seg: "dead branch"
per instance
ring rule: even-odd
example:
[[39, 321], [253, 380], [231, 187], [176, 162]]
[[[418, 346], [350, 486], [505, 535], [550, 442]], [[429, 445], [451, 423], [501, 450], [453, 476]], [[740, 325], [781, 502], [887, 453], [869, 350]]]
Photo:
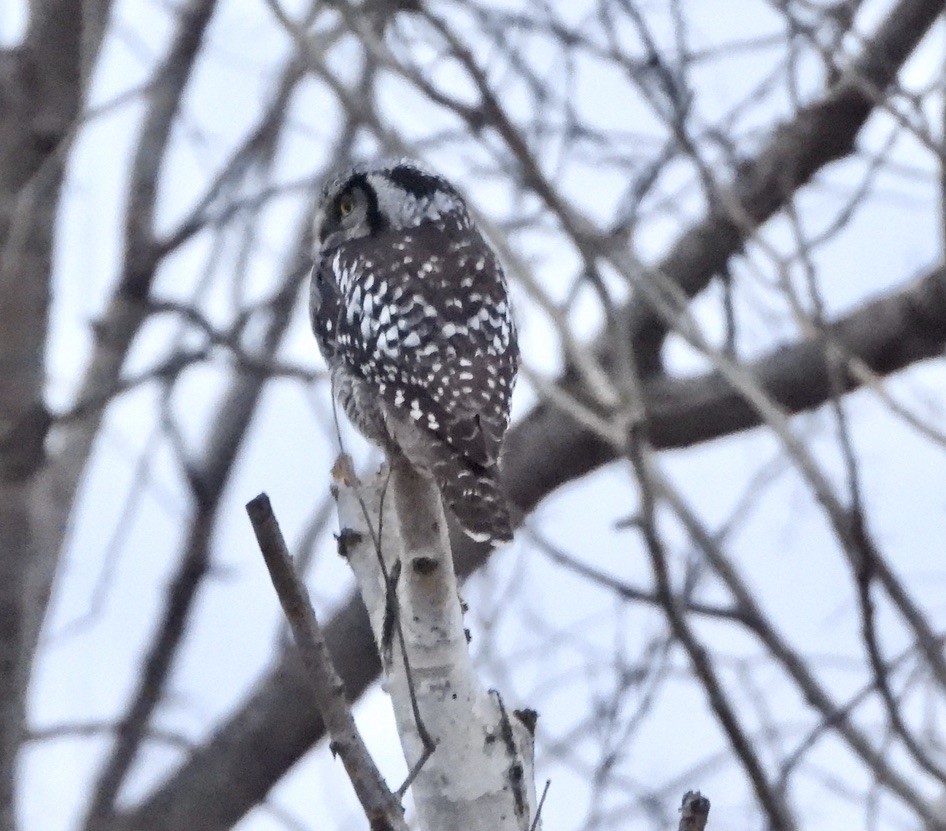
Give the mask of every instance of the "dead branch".
[[284, 540], [267, 496], [261, 494], [248, 503], [246, 508], [273, 584], [293, 632], [302, 661], [308, 672], [315, 694], [315, 698], [330, 737], [332, 753], [340, 757], [372, 829], [407, 830], [400, 799], [389, 790], [380, 772], [375, 765], [359, 732], [345, 697], [344, 686], [333, 665], [319, 625], [304, 585], [296, 574]]

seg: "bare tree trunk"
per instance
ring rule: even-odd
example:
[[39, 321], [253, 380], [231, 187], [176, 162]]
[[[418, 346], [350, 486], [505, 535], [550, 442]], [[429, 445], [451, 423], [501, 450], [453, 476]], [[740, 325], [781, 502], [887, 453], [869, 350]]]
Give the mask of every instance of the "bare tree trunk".
[[47, 500], [39, 478], [45, 461], [44, 442], [51, 421], [43, 403], [44, 366], [48, 324], [53, 242], [65, 163], [82, 103], [88, 74], [98, 50], [111, 3], [105, 0], [89, 3], [51, 0], [31, 3], [27, 35], [19, 46], [0, 54], [0, 564], [0, 829], [14, 828], [16, 760], [23, 731], [26, 693], [33, 658], [51, 583]]

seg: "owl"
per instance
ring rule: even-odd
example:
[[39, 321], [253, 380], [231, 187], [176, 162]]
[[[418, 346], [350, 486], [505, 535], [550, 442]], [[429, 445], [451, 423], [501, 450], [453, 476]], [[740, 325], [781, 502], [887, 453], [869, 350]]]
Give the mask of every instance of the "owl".
[[496, 255], [479, 231], [461, 195], [447, 180], [412, 161], [399, 161], [354, 166], [325, 185], [314, 225], [315, 262], [312, 273], [310, 304], [312, 325], [322, 354], [330, 370], [334, 395], [356, 428], [391, 458], [402, 457], [418, 472], [434, 480], [445, 504], [473, 540], [497, 544], [512, 538], [512, 528], [507, 503], [499, 483], [498, 463], [519, 361], [518, 345], [505, 276]]

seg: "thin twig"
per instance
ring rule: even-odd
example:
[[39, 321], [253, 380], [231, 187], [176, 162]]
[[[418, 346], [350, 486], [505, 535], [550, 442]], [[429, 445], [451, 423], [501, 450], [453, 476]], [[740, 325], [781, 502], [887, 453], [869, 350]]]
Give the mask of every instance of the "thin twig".
[[551, 783], [551, 779], [547, 779], [537, 806], [535, 815], [530, 827], [529, 831], [536, 831], [538, 824], [540, 821], [543, 808], [548, 791]]
[[656, 515], [658, 492], [650, 472], [650, 447], [645, 435], [635, 431], [629, 444], [628, 455], [639, 485], [642, 521], [641, 532], [651, 563], [657, 595], [661, 597], [668, 623], [673, 634], [687, 652], [695, 674], [703, 687], [709, 703], [749, 778], [761, 806], [773, 827], [788, 830], [798, 827], [783, 796], [774, 788], [753, 743], [749, 739], [731, 701], [726, 695], [719, 677], [706, 649], [694, 633], [672, 588], [664, 543], [657, 530]]

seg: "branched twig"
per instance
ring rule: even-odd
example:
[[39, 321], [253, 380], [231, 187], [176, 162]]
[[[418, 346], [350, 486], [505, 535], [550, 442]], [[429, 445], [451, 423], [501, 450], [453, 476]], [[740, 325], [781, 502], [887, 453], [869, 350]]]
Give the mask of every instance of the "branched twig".
[[664, 544], [657, 530], [656, 519], [657, 492], [650, 473], [649, 446], [645, 436], [640, 433], [633, 433], [628, 452], [639, 486], [642, 519], [641, 532], [651, 563], [657, 594], [661, 598], [671, 631], [684, 648], [714, 712], [741, 762], [772, 827], [788, 831], [797, 827], [783, 796], [772, 785], [753, 744], [749, 739], [722, 685], [717, 671], [686, 618], [684, 610], [672, 589]]

